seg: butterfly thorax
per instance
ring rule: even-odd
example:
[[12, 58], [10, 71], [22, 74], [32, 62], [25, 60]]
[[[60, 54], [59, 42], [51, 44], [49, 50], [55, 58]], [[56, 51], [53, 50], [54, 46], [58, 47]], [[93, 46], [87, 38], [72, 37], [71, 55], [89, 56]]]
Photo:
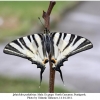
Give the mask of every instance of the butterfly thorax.
[[46, 28], [45, 27], [44, 32], [45, 40], [46, 50], [48, 53], [49, 54], [50, 53], [51, 43], [50, 34], [49, 36], [50, 31]]

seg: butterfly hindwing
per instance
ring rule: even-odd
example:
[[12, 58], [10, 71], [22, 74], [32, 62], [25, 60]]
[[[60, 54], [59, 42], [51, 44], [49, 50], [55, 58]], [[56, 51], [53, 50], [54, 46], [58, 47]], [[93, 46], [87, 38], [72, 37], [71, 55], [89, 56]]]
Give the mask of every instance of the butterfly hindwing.
[[61, 78], [63, 82], [63, 79], [62, 74], [60, 68], [62, 65], [63, 67], [63, 62], [67, 60], [68, 58], [69, 57], [75, 54], [91, 48], [93, 47], [92, 43], [87, 39], [83, 37], [73, 34], [64, 33], [56, 32], [52, 32], [50, 36], [53, 44], [52, 45], [53, 49], [51, 60], [53, 64], [53, 68], [58, 71], [60, 72]]
[[11, 42], [6, 45], [3, 51], [4, 53], [17, 56], [27, 59], [31, 61], [33, 62], [31, 63], [37, 64], [37, 68], [41, 68], [40, 77], [42, 82], [42, 72], [43, 74], [45, 67], [46, 62], [47, 64], [48, 58], [47, 60], [46, 49], [45, 44], [44, 37], [42, 33], [39, 34], [36, 34], [30, 35], [23, 37], [22, 37]]

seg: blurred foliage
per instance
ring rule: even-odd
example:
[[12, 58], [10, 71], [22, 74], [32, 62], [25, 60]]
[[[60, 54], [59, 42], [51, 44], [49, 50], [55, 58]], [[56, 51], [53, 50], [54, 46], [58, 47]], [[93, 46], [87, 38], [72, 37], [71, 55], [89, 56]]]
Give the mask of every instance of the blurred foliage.
[[[34, 28], [34, 26], [38, 21], [38, 17], [42, 17], [42, 14], [43, 10], [46, 11], [48, 7], [49, 3], [49, 1], [23, 1], [25, 2], [21, 1], [0, 1], [0, 41], [4, 40], [9, 37], [14, 36], [23, 35], [29, 32], [30, 28], [31, 30], [33, 26]], [[55, 15], [57, 16], [62, 9], [66, 7], [70, 6], [75, 2], [73, 1], [57, 1], [55, 6], [53, 10], [51, 15]]]
[[[41, 86], [39, 89], [39, 84], [40, 84], [37, 80], [27, 79], [17, 79], [19, 78], [15, 79], [2, 77], [0, 77], [0, 93], [3, 93], [1, 92], [6, 93], [43, 93], [41, 92], [45, 93], [48, 92], [48, 85], [46, 83], [42, 82]], [[65, 93], [69, 92], [69, 91], [59, 86], [55, 86], [55, 92], [58, 93]]]

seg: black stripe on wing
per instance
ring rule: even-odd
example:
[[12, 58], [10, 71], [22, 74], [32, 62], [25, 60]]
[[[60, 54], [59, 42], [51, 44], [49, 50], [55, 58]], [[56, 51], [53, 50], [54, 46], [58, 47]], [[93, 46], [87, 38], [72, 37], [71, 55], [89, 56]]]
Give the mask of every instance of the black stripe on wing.
[[19, 47], [23, 49], [21, 45], [18, 41], [19, 40], [13, 40], [15, 41], [11, 41], [19, 46]]
[[31, 41], [30, 35], [26, 37], [29, 39], [30, 43]]
[[28, 58], [24, 55], [22, 54], [24, 53], [22, 53], [18, 50], [9, 44], [7, 44], [4, 49], [3, 52], [6, 54], [18, 56], [24, 58]]
[[78, 40], [82, 38], [81, 36], [77, 36], [77, 37], [74, 42], [73, 44], [74, 46], [76, 42], [77, 43]]
[[66, 38], [67, 34], [65, 33], [64, 32], [63, 39], [64, 40]]
[[32, 37], [38, 49], [39, 46], [36, 39], [34, 34], [33, 33]]
[[76, 54], [83, 51], [93, 48], [93, 44], [87, 39], [85, 41], [81, 43], [78, 47], [69, 54], [68, 57]]
[[68, 46], [69, 48], [69, 46], [73, 41], [73, 40], [75, 37], [76, 36], [72, 34], [68, 43], [63, 50], [64, 52], [65, 48], [66, 50]]
[[56, 44], [58, 46], [59, 43], [62, 36], [62, 34], [60, 34]]
[[29, 51], [33, 53], [33, 52], [26, 44], [23, 38], [19, 38], [19, 40], [25, 48], [29, 50]]

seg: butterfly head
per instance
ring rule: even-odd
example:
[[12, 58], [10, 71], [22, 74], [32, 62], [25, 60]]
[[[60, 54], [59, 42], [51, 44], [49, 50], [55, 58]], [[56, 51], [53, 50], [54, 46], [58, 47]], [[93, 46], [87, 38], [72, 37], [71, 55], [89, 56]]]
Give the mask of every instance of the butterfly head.
[[50, 32], [46, 27], [44, 30], [44, 34], [49, 34]]

